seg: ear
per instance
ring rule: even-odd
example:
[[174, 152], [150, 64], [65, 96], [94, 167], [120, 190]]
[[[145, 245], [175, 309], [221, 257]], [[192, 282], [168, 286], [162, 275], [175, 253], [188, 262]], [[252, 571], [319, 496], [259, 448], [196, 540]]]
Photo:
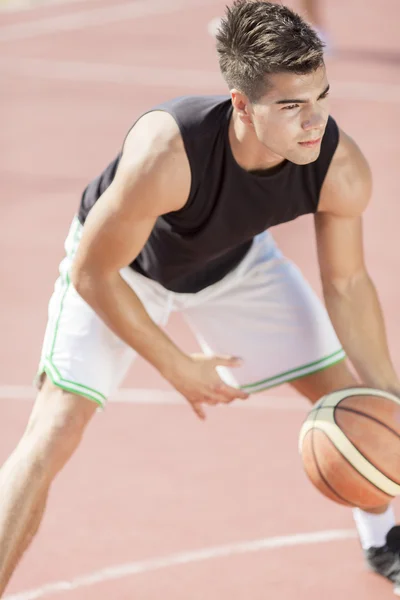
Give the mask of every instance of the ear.
[[231, 90], [231, 96], [232, 104], [241, 121], [248, 126], [252, 126], [251, 109], [251, 105], [249, 100], [247, 96], [235, 89]]

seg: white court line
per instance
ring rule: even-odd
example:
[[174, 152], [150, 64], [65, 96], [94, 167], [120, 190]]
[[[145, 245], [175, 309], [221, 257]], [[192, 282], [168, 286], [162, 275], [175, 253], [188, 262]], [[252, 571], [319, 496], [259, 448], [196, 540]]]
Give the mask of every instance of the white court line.
[[82, 3], [83, 0], [18, 0], [0, 0], [0, 12], [12, 13], [19, 12], [26, 12], [44, 7], [50, 6], [70, 4], [77, 3]]
[[[121, 388], [110, 398], [110, 403], [141, 405], [170, 406], [187, 406], [187, 401], [177, 392], [173, 390], [166, 390], [142, 388]], [[284, 396], [261, 394], [257, 394], [244, 401], [239, 400], [233, 403], [230, 407], [241, 408], [254, 408], [263, 409], [299, 411], [304, 413], [309, 407], [308, 403], [302, 396]], [[33, 401], [36, 395], [36, 391], [33, 386], [7, 385], [0, 385], [0, 400], [24, 400]], [[224, 410], [227, 407], [219, 407]]]
[[184, 86], [190, 89], [200, 89], [204, 87], [225, 85], [221, 76], [218, 71], [195, 70], [191, 69], [134, 66], [105, 63], [92, 63], [76, 61], [59, 61], [43, 59], [20, 59], [10, 60], [0, 57], [0, 70], [11, 75], [17, 74], [28, 77], [65, 80], [70, 81], [105, 83], [113, 83], [125, 85], [140, 85], [160, 87], [167, 86]]
[[36, 589], [5, 596], [3, 600], [36, 600], [60, 592], [65, 592], [95, 585], [114, 580], [118, 580], [135, 575], [152, 572], [166, 568], [220, 558], [225, 558], [239, 555], [259, 552], [265, 550], [280, 548], [317, 544], [357, 538], [355, 530], [328, 530], [324, 531], [268, 538], [202, 549], [195, 551], [184, 552], [163, 557], [130, 563], [107, 568], [66, 581], [60, 581], [48, 584]]
[[63, 31], [73, 31], [85, 29], [147, 16], [165, 14], [214, 3], [214, 0], [192, 0], [189, 6], [187, 0], [136, 0], [128, 3], [111, 5], [106, 7], [100, 7], [87, 10], [76, 11], [70, 14], [38, 19], [30, 22], [7, 25], [0, 27], [0, 42], [12, 41], [47, 35], [54, 35]]
[[[219, 72], [215, 71], [160, 67], [150, 67], [121, 65], [109, 63], [94, 63], [75, 61], [64, 61], [41, 59], [16, 59], [12, 60], [0, 58], [0, 71], [11, 76], [17, 75], [26, 77], [79, 82], [130, 85], [140, 85], [152, 87], [177, 87], [200, 93], [215, 86], [219, 90], [225, 90], [225, 84]], [[385, 83], [358, 81], [348, 81], [334, 80], [330, 82], [332, 98], [348, 100], [359, 100], [390, 103], [400, 103], [400, 83]]]

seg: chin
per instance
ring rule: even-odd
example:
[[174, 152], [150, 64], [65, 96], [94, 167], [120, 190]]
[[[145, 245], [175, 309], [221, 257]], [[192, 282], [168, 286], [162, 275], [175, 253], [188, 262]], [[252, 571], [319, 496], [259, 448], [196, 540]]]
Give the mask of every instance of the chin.
[[293, 153], [293, 157], [288, 157], [288, 160], [295, 164], [300, 165], [304, 165], [309, 164], [316, 161], [320, 154], [320, 147], [318, 150], [312, 149], [313, 150], [304, 151]]

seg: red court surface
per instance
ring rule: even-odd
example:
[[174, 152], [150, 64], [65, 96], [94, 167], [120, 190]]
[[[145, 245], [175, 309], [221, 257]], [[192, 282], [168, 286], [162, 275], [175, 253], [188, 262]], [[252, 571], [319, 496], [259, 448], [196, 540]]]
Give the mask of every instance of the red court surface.
[[[55, 483], [40, 534], [14, 576], [6, 597], [12, 600], [54, 599], [227, 600], [345, 599], [382, 600], [393, 596], [390, 585], [365, 571], [350, 512], [324, 499], [311, 487], [303, 473], [297, 451], [298, 432], [308, 406], [287, 387], [271, 391], [246, 404], [209, 410], [207, 422], [200, 423], [151, 367], [138, 360], [116, 398], [92, 423], [80, 449]], [[116, 153], [129, 126], [148, 107], [170, 97], [190, 93], [224, 93], [211, 36], [207, 32], [207, 22], [222, 12], [225, 2], [218, 0], [90, 0], [55, 3], [19, 11], [0, 10], [1, 144], [1, 199], [0, 274], [2, 285], [0, 320], [0, 462], [7, 457], [23, 430], [35, 395], [30, 385], [37, 364], [46, 319], [47, 303], [63, 252], [63, 241], [83, 187]], [[398, 33], [400, 6], [397, 0], [336, 0], [325, 4], [325, 15], [334, 48], [328, 62], [332, 91], [332, 114], [362, 148], [371, 163], [375, 180], [374, 200], [365, 217], [365, 240], [368, 263], [382, 299], [394, 361], [400, 370], [400, 320], [397, 313], [400, 302], [398, 239], [400, 208], [398, 185], [400, 138], [400, 43]], [[275, 230], [276, 238], [319, 291], [311, 219], [304, 218]], [[167, 329], [184, 349], [197, 349], [185, 325], [176, 316]]]

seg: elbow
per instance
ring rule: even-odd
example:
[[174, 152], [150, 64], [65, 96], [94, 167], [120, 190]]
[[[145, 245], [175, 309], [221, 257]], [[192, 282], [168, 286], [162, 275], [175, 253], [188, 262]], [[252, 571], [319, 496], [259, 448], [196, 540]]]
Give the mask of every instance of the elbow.
[[69, 275], [70, 281], [77, 293], [86, 301], [90, 304], [91, 291], [92, 291], [95, 285], [95, 278], [93, 278], [93, 275], [84, 268], [76, 263], [73, 263]]
[[97, 267], [97, 266], [93, 268], [75, 261], [72, 266], [69, 273], [70, 281], [77, 293], [91, 306], [97, 305], [99, 297], [104, 295], [109, 288], [115, 286], [116, 280], [119, 276], [119, 272], [113, 273], [115, 272], [109, 273]]

